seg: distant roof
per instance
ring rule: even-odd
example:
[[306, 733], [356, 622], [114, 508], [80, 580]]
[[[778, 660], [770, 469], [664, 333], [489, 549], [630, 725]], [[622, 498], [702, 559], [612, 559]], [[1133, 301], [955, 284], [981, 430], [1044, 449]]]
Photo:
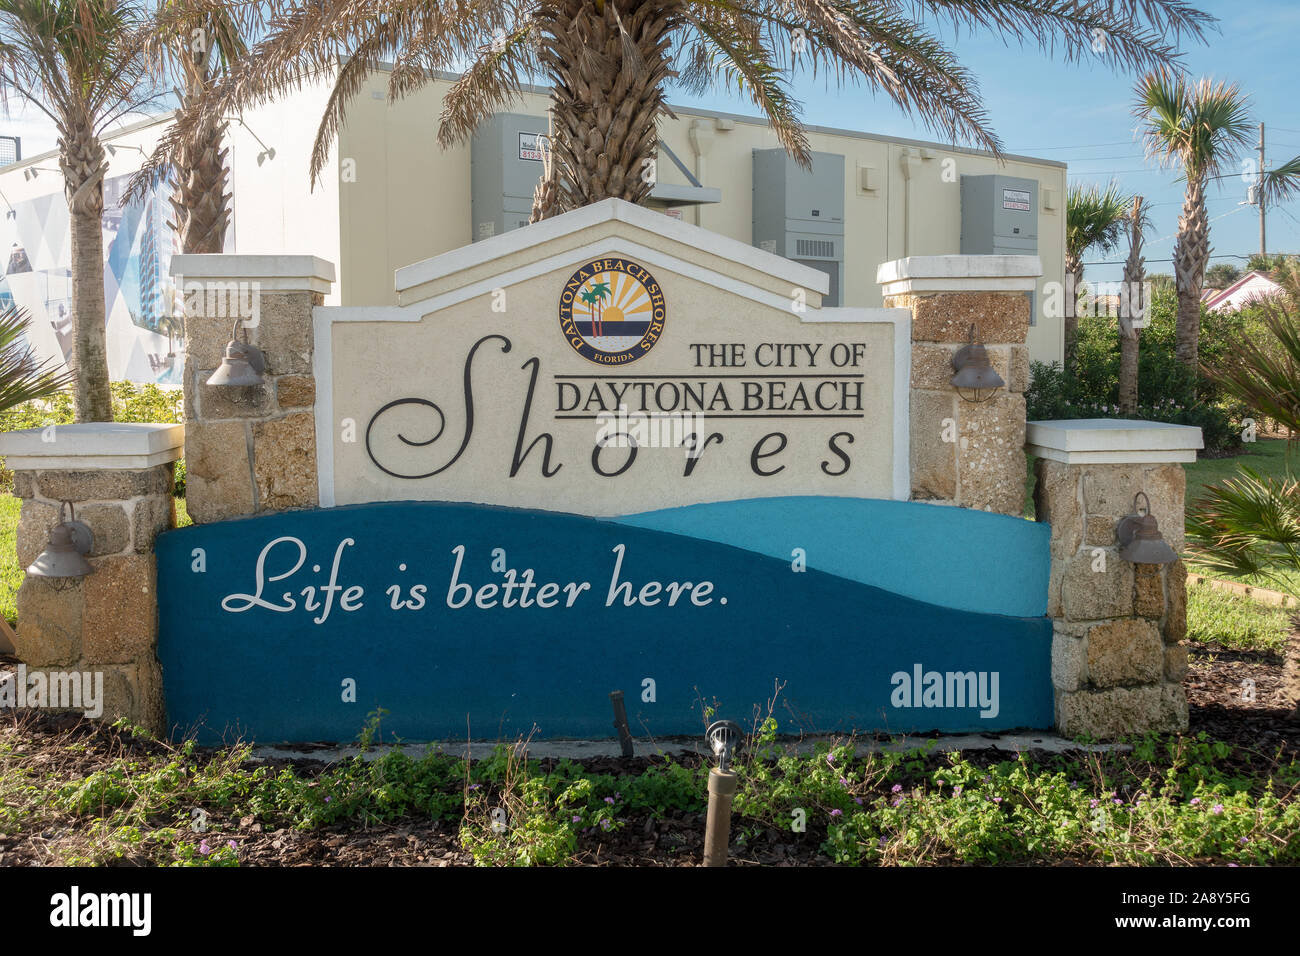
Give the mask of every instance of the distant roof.
[[[1208, 298], [1203, 295], [1202, 302], [1207, 310], [1216, 311], [1236, 302], [1239, 307], [1254, 299], [1264, 299], [1273, 297], [1284, 292], [1284, 288], [1266, 274], [1252, 270], [1224, 289], [1214, 293]], [[1241, 298], [1241, 293], [1251, 293]]]

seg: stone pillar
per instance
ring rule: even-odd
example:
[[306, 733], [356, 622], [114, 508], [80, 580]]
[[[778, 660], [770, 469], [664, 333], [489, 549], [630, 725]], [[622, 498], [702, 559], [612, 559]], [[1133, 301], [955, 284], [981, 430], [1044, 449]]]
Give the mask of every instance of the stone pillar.
[[60, 521], [61, 501], [72, 501], [76, 518], [89, 526], [95, 539], [88, 559], [95, 572], [81, 578], [49, 578], [27, 575], [17, 593], [16, 653], [29, 670], [103, 674], [103, 720], [123, 717], [156, 733], [164, 730], [162, 680], [156, 656], [157, 608], [154, 540], [160, 532], [175, 526], [173, 462], [181, 455], [185, 426], [174, 424], [92, 423], [54, 426], [0, 434], [0, 453], [14, 473], [14, 492], [22, 501], [16, 546], [20, 566], [28, 567], [46, 547], [51, 528]]
[[1134, 565], [1119, 557], [1116, 530], [1119, 519], [1133, 512], [1135, 494], [1145, 491], [1163, 538], [1178, 553], [1184, 545], [1184, 462], [1192, 462], [1203, 445], [1200, 428], [1151, 422], [1102, 419], [1028, 423], [1027, 451], [1039, 457], [1035, 465], [1037, 520], [1051, 524], [1048, 615], [1054, 619], [1052, 662], [1057, 730], [1065, 736], [1089, 735], [1101, 739], [1151, 731], [1183, 731], [1188, 727], [1187, 698], [1181, 682], [1187, 671], [1186, 630], [1186, 570], [1181, 560], [1169, 565]]
[[[186, 430], [187, 510], [194, 523], [207, 523], [260, 512], [317, 507], [318, 493], [314, 410], [315, 401], [313, 307], [321, 304], [335, 277], [333, 264], [312, 256], [186, 254], [172, 257], [171, 270], [184, 297], [186, 358], [184, 380]], [[248, 341], [265, 352], [265, 385], [253, 387], [208, 386], [206, 381], [220, 365], [236, 318], [242, 318]]]
[[[1029, 355], [1025, 342], [1030, 316], [1030, 295], [1042, 270], [1038, 256], [913, 256], [882, 264], [877, 272], [886, 307], [903, 307], [912, 311], [912, 351], [910, 425], [912, 498], [1019, 516], [1023, 513], [1025, 393], [1029, 380]], [[953, 355], [966, 344], [972, 323], [987, 348], [991, 363], [1006, 384], [989, 401], [977, 404], [961, 399], [951, 384]]]

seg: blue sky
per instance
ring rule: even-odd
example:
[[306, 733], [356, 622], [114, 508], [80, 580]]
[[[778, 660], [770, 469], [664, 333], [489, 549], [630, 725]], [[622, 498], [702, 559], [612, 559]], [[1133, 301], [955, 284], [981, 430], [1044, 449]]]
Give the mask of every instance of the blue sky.
[[[1034, 48], [1024, 49], [987, 36], [947, 38], [960, 58], [979, 78], [992, 125], [1009, 151], [1068, 162], [1072, 182], [1103, 182], [1115, 177], [1125, 191], [1142, 193], [1152, 205], [1153, 229], [1147, 240], [1148, 271], [1169, 272], [1171, 255], [1183, 189], [1174, 172], [1146, 162], [1134, 133], [1137, 124], [1130, 112], [1134, 79], [1088, 63], [1068, 65]], [[1237, 82], [1251, 97], [1255, 120], [1267, 123], [1268, 166], [1300, 154], [1300, 117], [1295, 70], [1300, 22], [1300, 4], [1262, 0], [1199, 0], [1199, 7], [1219, 18], [1217, 31], [1210, 32], [1207, 43], [1186, 46], [1185, 63], [1195, 76], [1208, 75]], [[929, 139], [936, 139], [890, 102], [859, 89], [835, 90], [821, 79], [796, 81], [794, 92], [804, 105], [804, 119], [810, 124]], [[1211, 186], [1209, 205], [1214, 262], [1245, 263], [1225, 255], [1249, 255], [1258, 249], [1257, 209], [1242, 205], [1247, 187], [1238, 177]], [[1268, 212], [1268, 251], [1300, 253], [1300, 200]], [[0, 121], [0, 131], [23, 135], [25, 156], [53, 148], [56, 139], [48, 122], [30, 110]], [[715, 109], [752, 114], [754, 109], [742, 100], [718, 95], [688, 101]], [[1119, 265], [1090, 267], [1087, 275], [1098, 280], [1119, 279]], [[1120, 258], [1119, 252], [1108, 256], [1089, 255], [1087, 261]], [[676, 90], [669, 97], [675, 102], [689, 102]]]
[[[1134, 77], [1089, 64], [1067, 65], [1058, 58], [986, 36], [952, 38], [944, 39], [979, 80], [993, 127], [1009, 151], [1068, 162], [1071, 182], [1104, 182], [1114, 177], [1126, 192], [1142, 194], [1152, 206], [1153, 228], [1145, 243], [1148, 272], [1172, 272], [1171, 252], [1183, 192], [1176, 173], [1145, 161], [1131, 111]], [[1251, 98], [1255, 122], [1265, 121], [1268, 167], [1300, 154], [1300, 84], [1296, 77], [1300, 23], [1300, 4], [1259, 0], [1192, 0], [1193, 4], [1219, 18], [1218, 31], [1209, 33], [1207, 43], [1185, 46], [1185, 63], [1192, 73], [1235, 81]], [[796, 95], [804, 102], [806, 123], [935, 140], [890, 102], [856, 89], [838, 92], [820, 80], [796, 84]], [[1209, 197], [1213, 254], [1250, 255], [1258, 250], [1258, 212], [1254, 206], [1238, 206], [1246, 197], [1246, 183], [1235, 177], [1211, 186]], [[1300, 253], [1300, 200], [1267, 212], [1268, 252]], [[1120, 279], [1121, 266], [1088, 268], [1087, 275], [1097, 280]], [[705, 98], [700, 105], [749, 113], [737, 100]], [[1123, 252], [1104, 256], [1090, 254], [1085, 261], [1122, 259]], [[1243, 265], [1245, 259], [1216, 258], [1211, 261]]]

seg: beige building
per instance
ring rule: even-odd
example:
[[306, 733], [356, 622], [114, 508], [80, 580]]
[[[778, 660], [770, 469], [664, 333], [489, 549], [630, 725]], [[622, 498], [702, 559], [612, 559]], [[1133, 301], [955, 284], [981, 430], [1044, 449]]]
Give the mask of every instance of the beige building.
[[[1042, 266], [1028, 342], [1032, 359], [1047, 361], [1062, 357], [1062, 320], [1043, 316], [1044, 284], [1062, 281], [1066, 168], [1061, 162], [1012, 155], [1001, 164], [985, 153], [933, 143], [810, 126], [816, 186], [840, 215], [784, 223], [789, 250], [763, 222], [781, 214], [771, 203], [773, 162], [759, 163], [780, 146], [764, 120], [675, 106], [677, 118], [664, 121], [653, 205], [667, 215], [835, 273], [832, 305], [882, 306], [877, 265], [906, 256], [972, 252], [1020, 252], [1040, 255]], [[451, 78], [443, 78], [399, 103], [388, 104], [386, 75], [380, 71], [357, 96], [318, 184], [309, 184], [307, 163], [329, 88], [320, 83], [230, 123], [233, 215], [228, 251], [251, 254], [314, 254], [337, 264], [338, 281], [327, 302], [347, 306], [396, 304], [395, 270], [462, 246], [494, 231], [472, 198], [493, 193], [476, 175], [498, 180], [482, 141], [444, 150], [436, 142], [437, 117]], [[138, 370], [162, 366], [177, 343], [128, 309], [110, 327], [110, 370], [114, 377], [151, 378]], [[47, 152], [0, 171], [0, 190], [11, 207], [61, 199], [56, 156]], [[545, 90], [529, 89], [496, 125], [515, 157], [541, 172], [541, 162], [532, 159], [548, 104]], [[134, 171], [170, 120], [165, 116], [111, 133], [110, 178]], [[144, 271], [167, 276], [167, 239], [136, 240], [137, 252], [161, 260]], [[991, 188], [978, 195], [989, 208], [967, 218], [963, 237], [963, 191], [979, 177]], [[999, 245], [999, 216], [1018, 216], [1036, 236]], [[55, 336], [37, 332], [38, 347], [53, 351]], [[52, 256], [67, 243], [61, 240], [44, 242]], [[794, 254], [796, 248], [823, 254], [821, 261]], [[58, 271], [57, 264], [38, 265], [35, 270]], [[504, 228], [518, 226], [507, 211]], [[787, 195], [787, 218], [796, 202]]]

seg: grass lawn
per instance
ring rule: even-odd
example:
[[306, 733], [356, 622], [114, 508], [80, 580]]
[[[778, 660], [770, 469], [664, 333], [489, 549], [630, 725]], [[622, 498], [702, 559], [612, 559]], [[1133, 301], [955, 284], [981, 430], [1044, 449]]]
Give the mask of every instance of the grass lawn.
[[1194, 644], [1216, 644], [1233, 650], [1283, 653], [1291, 626], [1292, 612], [1250, 600], [1238, 595], [1217, 590], [1207, 585], [1190, 585], [1188, 591], [1188, 640]]
[[1244, 453], [1230, 458], [1200, 459], [1194, 463], [1185, 465], [1187, 480], [1187, 497], [1189, 504], [1201, 495], [1204, 486], [1216, 484], [1237, 475], [1239, 467], [1243, 465], [1250, 467], [1265, 477], [1277, 477], [1300, 474], [1300, 450], [1287, 455], [1288, 442], [1282, 439], [1262, 439], [1244, 446]]

